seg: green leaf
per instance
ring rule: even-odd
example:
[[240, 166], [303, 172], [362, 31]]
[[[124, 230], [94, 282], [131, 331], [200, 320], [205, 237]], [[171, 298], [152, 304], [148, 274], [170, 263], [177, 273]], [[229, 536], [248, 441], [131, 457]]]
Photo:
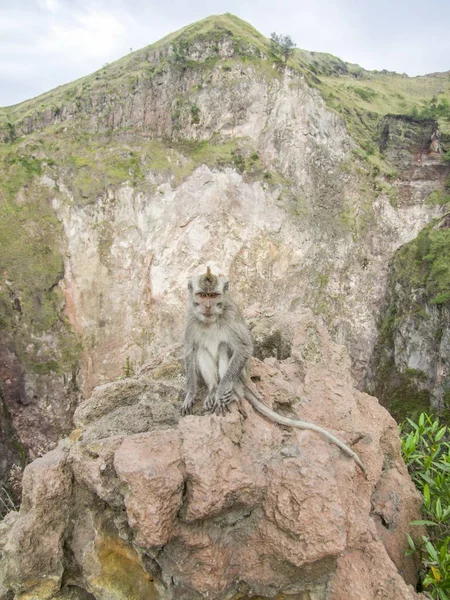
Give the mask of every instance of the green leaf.
[[445, 561], [448, 555], [448, 548], [446, 543], [444, 543], [441, 547], [439, 551], [439, 556], [440, 562], [442, 565]]
[[442, 507], [442, 505], [440, 497], [438, 497], [436, 503], [435, 509], [436, 515], [439, 521], [442, 519], [443, 512]]
[[417, 430], [418, 429], [418, 425], [414, 422], [411, 419], [407, 418], [408, 423], [413, 427], [413, 429]]
[[444, 425], [437, 433], [435, 437], [435, 440], [438, 441], [442, 438], [445, 433], [447, 429], [446, 425], [445, 427]]
[[414, 520], [416, 521], [412, 521], [408, 524], [412, 525], [417, 526], [435, 526], [439, 524], [435, 522], [428, 520]]
[[427, 484], [424, 485], [423, 493], [424, 499], [424, 503], [427, 508], [429, 508], [430, 504], [431, 504], [430, 493], [429, 485]]
[[438, 563], [439, 561], [437, 552], [435, 548], [431, 542], [424, 535], [423, 537], [425, 544], [426, 549], [429, 555], [434, 562]]
[[420, 473], [420, 477], [427, 483], [430, 485], [428, 486], [434, 487], [435, 483], [435, 480], [427, 473]]
[[417, 550], [414, 542], [410, 535], [407, 532], [407, 538], [408, 544], [413, 551]]

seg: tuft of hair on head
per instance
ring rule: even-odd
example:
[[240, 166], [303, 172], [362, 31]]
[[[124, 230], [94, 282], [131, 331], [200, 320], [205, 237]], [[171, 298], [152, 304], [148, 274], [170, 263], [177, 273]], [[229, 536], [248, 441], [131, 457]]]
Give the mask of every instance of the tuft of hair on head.
[[218, 279], [211, 271], [209, 265], [205, 274], [199, 277], [199, 286], [204, 292], [208, 293], [212, 293], [217, 289], [218, 283]]

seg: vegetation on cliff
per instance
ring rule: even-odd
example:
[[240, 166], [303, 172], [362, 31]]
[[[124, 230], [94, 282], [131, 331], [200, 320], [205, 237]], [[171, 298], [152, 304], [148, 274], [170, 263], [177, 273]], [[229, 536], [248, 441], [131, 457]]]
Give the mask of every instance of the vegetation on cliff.
[[[379, 328], [380, 332], [374, 354], [373, 368], [375, 383], [371, 389], [399, 420], [419, 414], [421, 410], [428, 410], [431, 402], [435, 408], [447, 411], [450, 406], [450, 381], [444, 376], [443, 380], [437, 382], [432, 379], [439, 370], [437, 362], [448, 360], [444, 337], [448, 327], [448, 316], [450, 308], [450, 231], [448, 215], [431, 223], [413, 240], [399, 249], [395, 255], [390, 267], [387, 301], [380, 317]], [[408, 359], [403, 356], [406, 347], [405, 332], [415, 339], [414, 345], [422, 344], [417, 352], [427, 356], [431, 363], [430, 369], [408, 367]], [[438, 397], [432, 397], [429, 388], [438, 385]]]
[[[61, 314], [63, 305], [62, 294], [57, 285], [59, 280], [63, 277], [64, 269], [61, 253], [62, 226], [56, 217], [50, 202], [51, 190], [37, 180], [51, 160], [37, 158], [29, 151], [22, 152], [15, 143], [12, 147], [0, 147], [0, 191], [2, 198], [0, 205], [0, 257], [1, 276], [0, 299], [0, 328], [3, 333], [4, 343], [10, 336], [15, 351], [35, 372], [76, 370], [77, 351], [68, 326], [64, 325]], [[47, 353], [38, 352], [33, 341], [45, 333], [57, 332], [62, 326], [60, 356], [49, 348]]]
[[[153, 44], [130, 54], [90, 75], [18, 105], [0, 109], [0, 125], [5, 141], [12, 141], [22, 133], [24, 123], [30, 128], [42, 127], [47, 122], [64, 119], [64, 109], [70, 106], [81, 115], [88, 109], [91, 97], [100, 94], [124, 97], [169, 70], [200, 69], [207, 72], [220, 63], [226, 70], [236, 63], [250, 64], [266, 77], [277, 77], [279, 67], [283, 68], [271, 40], [264, 37], [249, 24], [230, 14], [209, 17], [175, 32]], [[445, 72], [412, 78], [387, 71], [368, 71], [357, 65], [346, 63], [331, 54], [296, 49], [288, 56], [287, 67], [304, 75], [309, 84], [318, 89], [331, 109], [339, 113], [346, 122], [349, 132], [356, 140], [366, 158], [376, 164], [380, 161], [376, 150], [377, 124], [382, 116], [388, 114], [402, 114], [439, 120], [442, 133], [450, 135], [450, 81]]]
[[423, 587], [434, 600], [450, 600], [450, 448], [448, 427], [423, 412], [416, 422], [409, 419], [402, 427], [402, 454], [414, 483], [423, 496], [423, 519], [411, 524], [426, 527], [428, 533], [420, 538], [408, 536], [410, 552], [419, 554], [422, 562], [421, 576]]

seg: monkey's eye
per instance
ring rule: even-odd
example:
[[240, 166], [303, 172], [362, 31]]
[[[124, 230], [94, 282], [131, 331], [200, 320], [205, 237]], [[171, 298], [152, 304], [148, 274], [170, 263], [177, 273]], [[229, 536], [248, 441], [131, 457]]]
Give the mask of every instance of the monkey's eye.
[[202, 292], [202, 293], [197, 294], [202, 298], [205, 298], [209, 295], [207, 294]]
[[216, 293], [212, 293], [211, 295], [210, 293], [210, 297], [212, 298], [216, 298], [220, 295]]

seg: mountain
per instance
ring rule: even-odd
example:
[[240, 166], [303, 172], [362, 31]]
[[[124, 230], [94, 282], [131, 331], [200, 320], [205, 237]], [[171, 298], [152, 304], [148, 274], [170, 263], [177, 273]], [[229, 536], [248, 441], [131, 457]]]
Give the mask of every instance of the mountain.
[[[397, 250], [446, 213], [448, 197], [449, 110], [450, 84], [448, 73], [412, 78], [388, 72], [370, 72], [326, 54], [297, 50], [286, 64], [271, 53], [270, 42], [248, 24], [230, 14], [211, 17], [187, 27], [88, 76], [23, 103], [0, 110], [0, 320], [2, 331], [0, 370], [3, 382], [3, 411], [0, 442], [10, 458], [1, 465], [0, 479], [14, 488], [10, 464], [19, 465], [53, 447], [71, 428], [73, 411], [98, 385], [124, 375], [132, 375], [181, 338], [186, 279], [207, 264], [228, 274], [240, 305], [280, 311], [309, 307], [351, 355], [354, 376], [361, 385], [372, 385], [377, 376], [371, 362], [377, 342], [380, 307], [385, 304], [389, 266]], [[260, 356], [278, 355], [280, 334], [271, 330], [256, 342]], [[383, 391], [384, 403], [389, 405], [389, 391]], [[449, 379], [446, 369], [440, 381]]]

